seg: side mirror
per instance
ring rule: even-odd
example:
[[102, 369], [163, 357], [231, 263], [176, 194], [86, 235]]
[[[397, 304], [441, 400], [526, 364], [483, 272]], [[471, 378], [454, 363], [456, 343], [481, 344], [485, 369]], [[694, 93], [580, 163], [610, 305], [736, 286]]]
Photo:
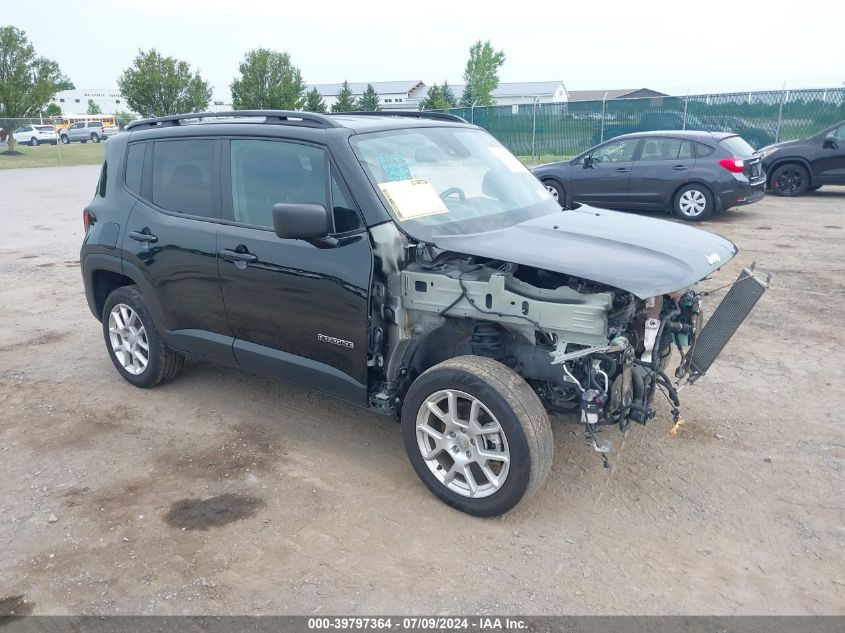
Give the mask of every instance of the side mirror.
[[823, 149], [838, 149], [838, 143], [836, 137], [831, 134], [825, 137], [823, 144]]
[[297, 239], [312, 242], [318, 242], [327, 238], [331, 229], [330, 216], [325, 206], [317, 204], [292, 204], [278, 203], [273, 206], [272, 210], [274, 231], [278, 237], [285, 239]]
[[592, 168], [593, 164], [593, 160], [591, 155], [589, 155], [584, 158], [583, 164], [583, 168], [586, 169]]

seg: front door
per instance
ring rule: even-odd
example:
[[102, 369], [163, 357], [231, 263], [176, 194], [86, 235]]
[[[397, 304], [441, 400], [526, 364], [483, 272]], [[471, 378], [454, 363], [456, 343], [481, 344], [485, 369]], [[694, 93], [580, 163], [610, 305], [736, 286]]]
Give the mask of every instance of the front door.
[[[239, 364], [247, 369], [304, 385], [364, 405], [367, 400], [367, 328], [372, 252], [364, 225], [339, 177], [333, 171], [327, 152], [319, 146], [278, 140], [232, 139], [223, 145], [223, 207], [228, 207], [235, 224], [218, 227], [219, 272], [228, 319], [235, 337], [234, 353]], [[281, 239], [273, 232], [272, 208], [275, 203], [321, 204], [334, 210], [334, 242], [319, 247], [300, 240]]]
[[583, 160], [572, 169], [570, 183], [571, 199], [577, 202], [623, 208], [628, 196], [629, 185], [634, 156], [640, 141], [638, 138], [611, 141], [596, 148], [587, 160]]
[[151, 308], [157, 326], [166, 342], [177, 349], [194, 353], [225, 362], [234, 363], [231, 334], [223, 303], [217, 267], [216, 223], [221, 217], [218, 169], [215, 158], [219, 141], [204, 139], [184, 139], [130, 144], [127, 155], [126, 186], [137, 198], [128, 219], [123, 244], [124, 267], [133, 271]]
[[822, 141], [822, 147], [816, 153], [816, 162], [814, 169], [817, 176], [817, 184], [845, 184], [845, 123], [826, 134]]
[[695, 164], [691, 141], [677, 138], [657, 137], [645, 137], [641, 151], [637, 160], [633, 162], [629, 190], [629, 201], [637, 206], [660, 206], [671, 205], [671, 195], [677, 187], [688, 178]]

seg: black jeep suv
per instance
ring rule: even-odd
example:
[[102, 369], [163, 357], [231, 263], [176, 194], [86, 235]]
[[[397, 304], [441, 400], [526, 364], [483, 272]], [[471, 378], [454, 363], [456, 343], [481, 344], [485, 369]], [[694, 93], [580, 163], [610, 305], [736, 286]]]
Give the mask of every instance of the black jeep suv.
[[763, 167], [768, 176], [768, 186], [774, 194], [782, 196], [797, 196], [809, 191], [814, 191], [825, 185], [845, 185], [845, 120], [804, 139], [783, 142], [765, 147], [761, 151], [763, 158]]
[[447, 504], [479, 516], [501, 515], [541, 486], [551, 467], [553, 441], [547, 412], [579, 412], [587, 443], [602, 453], [609, 447], [595, 440], [599, 425], [649, 421], [656, 388], [673, 398], [676, 423], [680, 415], [677, 391], [663, 370], [673, 345], [684, 352], [677, 377], [693, 380], [704, 373], [764, 287], [747, 270], [742, 278], [742, 303], [696, 339], [701, 310], [695, 283], [732, 259], [737, 249], [727, 240], [686, 226], [586, 207], [563, 211], [536, 177], [486, 132], [454, 116], [415, 113], [332, 115], [276, 111], [186, 114], [134, 122], [108, 142], [96, 195], [84, 211], [85, 235], [81, 258], [87, 301], [101, 324], [108, 352], [117, 371], [134, 386], [150, 387], [176, 377], [187, 354], [300, 384], [398, 418], [411, 464], [426, 485]]

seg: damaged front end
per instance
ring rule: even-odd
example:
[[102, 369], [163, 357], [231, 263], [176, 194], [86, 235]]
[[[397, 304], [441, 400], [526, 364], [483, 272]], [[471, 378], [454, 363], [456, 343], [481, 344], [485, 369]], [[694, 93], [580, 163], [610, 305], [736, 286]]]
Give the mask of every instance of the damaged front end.
[[[586, 442], [603, 455], [610, 449], [609, 443], [597, 443], [595, 433], [599, 425], [618, 425], [623, 432], [633, 421], [644, 425], [655, 416], [654, 397], [661, 389], [672, 403], [673, 423], [682, 423], [678, 389], [704, 375], [769, 285], [754, 273], [754, 267], [744, 270], [703, 327], [703, 294], [696, 285], [644, 299], [628, 291], [567, 274], [492, 258], [464, 254], [438, 248], [431, 244], [410, 242], [388, 231], [375, 244], [386, 282], [374, 292], [381, 323], [375, 335], [383, 349], [374, 351], [373, 365], [383, 365], [384, 373], [371, 403], [379, 409], [397, 408], [405, 385], [421, 370], [449, 357], [466, 354], [489, 357], [510, 367], [528, 381], [549, 411], [576, 414], [584, 425]], [[673, 350], [681, 356], [673, 380], [666, 373]]]

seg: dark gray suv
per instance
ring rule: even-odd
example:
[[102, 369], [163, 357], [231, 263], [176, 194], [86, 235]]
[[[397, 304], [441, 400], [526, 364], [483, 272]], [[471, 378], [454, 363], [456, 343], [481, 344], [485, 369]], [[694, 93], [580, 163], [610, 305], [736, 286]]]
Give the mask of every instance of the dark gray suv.
[[576, 202], [616, 209], [641, 209], [672, 210], [684, 220], [701, 221], [711, 216], [713, 212], [762, 200], [766, 179], [762, 169], [760, 155], [738, 135], [726, 133], [687, 131], [656, 131], [619, 136], [593, 148], [573, 159], [540, 166], [532, 170], [564, 208]]

